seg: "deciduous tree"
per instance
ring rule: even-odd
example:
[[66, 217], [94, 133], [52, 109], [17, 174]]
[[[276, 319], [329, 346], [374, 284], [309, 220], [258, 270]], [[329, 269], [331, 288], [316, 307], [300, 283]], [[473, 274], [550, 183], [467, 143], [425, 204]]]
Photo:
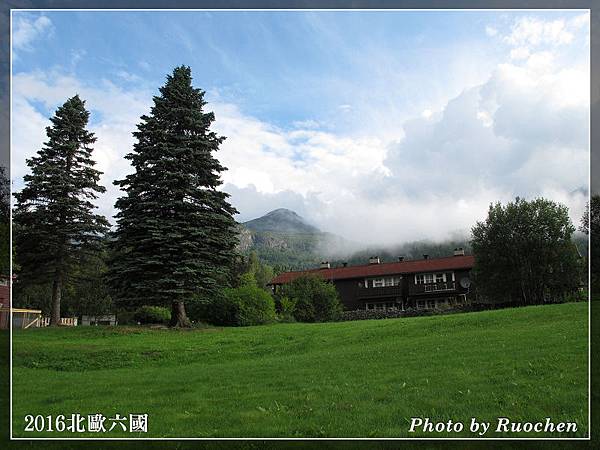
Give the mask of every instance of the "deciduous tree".
[[337, 320], [340, 316], [343, 308], [340, 301], [339, 295], [334, 285], [315, 275], [304, 275], [287, 284], [283, 285], [277, 295], [279, 299], [284, 299], [294, 305], [292, 314], [297, 321], [306, 322], [323, 322]]
[[472, 230], [472, 246], [476, 261], [474, 271], [478, 293], [491, 300], [498, 302], [516, 302], [522, 304], [538, 304], [550, 299], [560, 298], [578, 288], [579, 280], [579, 260], [577, 251], [571, 239], [575, 229], [569, 217], [567, 208], [552, 201], [540, 198], [528, 201], [517, 197], [515, 201], [504, 206], [499, 203], [490, 205], [486, 220], [475, 225]]

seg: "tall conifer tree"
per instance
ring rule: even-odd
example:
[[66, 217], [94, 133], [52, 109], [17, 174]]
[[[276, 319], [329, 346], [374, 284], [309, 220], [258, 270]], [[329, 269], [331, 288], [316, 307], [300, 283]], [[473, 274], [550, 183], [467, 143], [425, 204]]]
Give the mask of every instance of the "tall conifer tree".
[[131, 161], [135, 171], [124, 179], [114, 183], [127, 193], [117, 200], [117, 228], [113, 242], [113, 256], [109, 278], [115, 300], [123, 306], [153, 305], [168, 306], [172, 308], [171, 326], [184, 327], [191, 325], [185, 311], [185, 302], [201, 297], [210, 298], [220, 287], [228, 284], [231, 264], [237, 239], [233, 217], [236, 211], [228, 202], [229, 195], [216, 189], [221, 184], [220, 173], [226, 170], [213, 155], [224, 139], [209, 129], [214, 119], [213, 112], [204, 112], [204, 91], [192, 87], [191, 68], [182, 66], [175, 69], [154, 100], [150, 115], [143, 115], [134, 135], [137, 139], [132, 152], [125, 157]]
[[19, 283], [52, 282], [52, 300], [51, 325], [59, 325], [62, 290], [72, 271], [73, 266], [90, 253], [97, 251], [103, 234], [107, 231], [108, 223], [105, 217], [94, 213], [95, 205], [91, 202], [106, 189], [98, 184], [101, 172], [94, 168], [95, 162], [92, 158], [92, 145], [96, 140], [93, 134], [86, 130], [90, 114], [85, 108], [85, 103], [77, 94], [59, 107], [51, 120], [52, 125], [46, 128], [48, 139], [37, 155], [27, 160], [31, 173], [24, 176], [25, 188], [15, 195], [17, 201], [14, 216], [17, 261], [20, 267]]

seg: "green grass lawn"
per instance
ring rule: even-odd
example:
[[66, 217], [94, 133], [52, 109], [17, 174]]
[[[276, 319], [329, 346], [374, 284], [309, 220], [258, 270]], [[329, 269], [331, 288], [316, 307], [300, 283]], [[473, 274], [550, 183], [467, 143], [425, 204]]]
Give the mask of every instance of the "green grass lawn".
[[[473, 436], [468, 429], [459, 434], [435, 433], [408, 433], [410, 417], [428, 417], [436, 421], [459, 421], [468, 423], [472, 417], [495, 424], [497, 417], [508, 417], [514, 421], [537, 422], [549, 417], [555, 422], [577, 422], [578, 432], [567, 436], [587, 436], [588, 421], [588, 323], [587, 302], [442, 316], [319, 324], [287, 324], [242, 328], [212, 328], [190, 331], [158, 330], [127, 327], [87, 327], [14, 331], [13, 340], [13, 436], [82, 436], [71, 433], [24, 433], [25, 414], [60, 415], [101, 413], [107, 416], [149, 413], [149, 437], [418, 437]], [[141, 435], [114, 430], [108, 433], [86, 435], [97, 437], [136, 437]], [[490, 429], [485, 437], [501, 437]], [[523, 433], [519, 436], [550, 436]]]

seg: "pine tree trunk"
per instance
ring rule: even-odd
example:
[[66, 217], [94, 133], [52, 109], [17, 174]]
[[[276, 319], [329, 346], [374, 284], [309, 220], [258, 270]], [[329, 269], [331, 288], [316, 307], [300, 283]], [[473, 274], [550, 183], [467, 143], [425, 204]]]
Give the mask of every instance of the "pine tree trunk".
[[172, 309], [171, 316], [170, 327], [181, 328], [191, 328], [191, 323], [189, 319], [186, 314], [184, 303], [183, 301], [172, 301]]
[[62, 274], [60, 270], [56, 270], [53, 282], [52, 295], [52, 308], [50, 322], [50, 326], [60, 326], [61, 311], [60, 313], [61, 306], [62, 286]]

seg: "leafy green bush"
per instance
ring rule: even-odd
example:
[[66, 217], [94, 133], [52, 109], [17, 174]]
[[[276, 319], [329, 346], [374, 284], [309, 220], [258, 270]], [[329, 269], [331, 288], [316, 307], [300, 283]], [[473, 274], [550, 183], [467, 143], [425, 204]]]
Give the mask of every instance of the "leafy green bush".
[[300, 277], [288, 284], [284, 285], [279, 295], [280, 301], [286, 296], [293, 305], [293, 316], [297, 321], [306, 322], [322, 322], [339, 320], [343, 309], [339, 299], [339, 295], [334, 285], [315, 275], [306, 275]]
[[273, 298], [266, 292], [255, 285], [247, 285], [236, 288], [229, 288], [224, 290], [221, 296], [215, 297], [206, 308], [206, 319], [210, 323], [217, 325], [234, 326], [247, 326], [263, 324], [271, 322], [275, 320], [275, 307]]
[[136, 321], [142, 324], [168, 324], [171, 318], [171, 313], [169, 309], [164, 307], [154, 306], [142, 306], [135, 311], [134, 318]]
[[278, 298], [276, 302], [276, 308], [279, 322], [295, 322], [294, 313], [295, 306], [295, 302], [286, 296]]
[[137, 323], [136, 319], [135, 318], [135, 311], [119, 310], [116, 313], [118, 325], [133, 325]]
[[587, 301], [589, 296], [588, 293], [587, 289], [585, 290], [578, 290], [567, 295], [565, 301], [568, 302], [578, 302]]

